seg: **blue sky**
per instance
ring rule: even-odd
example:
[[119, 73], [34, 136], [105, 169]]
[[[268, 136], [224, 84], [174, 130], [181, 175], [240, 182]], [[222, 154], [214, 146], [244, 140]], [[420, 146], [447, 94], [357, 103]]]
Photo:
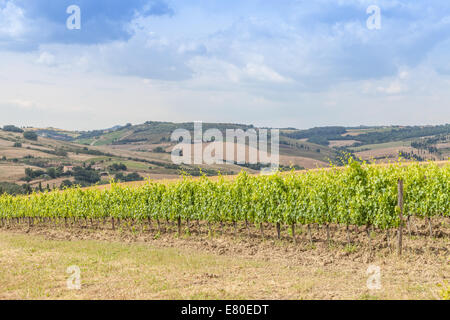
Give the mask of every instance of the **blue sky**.
[[[0, 0], [0, 124], [51, 126], [73, 129], [95, 129], [128, 122], [141, 123], [147, 120], [233, 122], [270, 126], [305, 128], [326, 125], [436, 124], [450, 122], [450, 2], [433, 0], [316, 0], [247, 1], [183, 0]], [[81, 8], [81, 30], [68, 30], [66, 8], [75, 4]], [[370, 5], [377, 5], [381, 10], [381, 30], [369, 30], [365, 24], [370, 15], [365, 12]]]

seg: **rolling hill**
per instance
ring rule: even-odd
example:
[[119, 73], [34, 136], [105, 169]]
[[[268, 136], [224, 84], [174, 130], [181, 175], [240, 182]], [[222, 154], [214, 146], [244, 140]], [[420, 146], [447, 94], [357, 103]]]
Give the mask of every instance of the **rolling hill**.
[[[122, 181], [134, 181], [150, 177], [154, 179], [165, 179], [176, 178], [183, 171], [191, 175], [207, 174], [211, 176], [219, 173], [232, 176], [244, 169], [252, 173], [258, 173], [262, 166], [248, 164], [178, 165], [171, 162], [171, 151], [178, 142], [171, 141], [171, 134], [177, 129], [185, 129], [193, 134], [194, 123], [177, 123], [149, 121], [142, 124], [117, 126], [108, 129], [89, 131], [70, 131], [52, 128], [20, 128], [13, 126], [5, 126], [0, 132], [0, 192], [11, 190], [19, 185], [25, 185], [26, 190], [52, 188], [75, 183], [85, 185], [108, 183], [113, 177]], [[349, 154], [367, 161], [395, 161], [401, 152], [403, 158], [420, 161], [433, 160], [447, 160], [450, 155], [450, 124], [436, 126], [413, 126], [407, 127], [395, 126], [373, 127], [321, 127], [304, 130], [285, 128], [280, 128], [280, 164], [282, 170], [287, 170], [291, 167], [298, 169], [308, 169], [328, 166], [330, 162], [339, 164], [343, 155]], [[227, 129], [260, 130], [252, 125], [217, 123], [203, 123], [203, 131], [214, 128], [225, 134]], [[34, 132], [35, 136], [24, 138], [24, 132]], [[214, 142], [204, 143], [203, 148]]]

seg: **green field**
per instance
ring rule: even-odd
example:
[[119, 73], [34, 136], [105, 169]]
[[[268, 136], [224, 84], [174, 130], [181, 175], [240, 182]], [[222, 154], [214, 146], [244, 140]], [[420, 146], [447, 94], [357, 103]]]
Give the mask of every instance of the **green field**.
[[[266, 243], [256, 247], [258, 253], [250, 253], [254, 244], [224, 239], [204, 240], [210, 247], [199, 248], [191, 239], [172, 240], [169, 244], [180, 248], [160, 246], [168, 239], [147, 240], [153, 243], [133, 242], [118, 239], [108, 240], [92, 240], [103, 236], [100, 231], [84, 235], [85, 240], [51, 240], [39, 235], [14, 233], [0, 230], [0, 299], [248, 299], [433, 299], [440, 299], [441, 283], [450, 270], [446, 258], [420, 243], [408, 245], [423, 249], [419, 255], [412, 250], [401, 259], [388, 251], [381, 252], [369, 263], [382, 266], [382, 289], [370, 290], [366, 287], [368, 265], [365, 250], [357, 247], [350, 251], [342, 247], [322, 248], [319, 243], [315, 249], [301, 244], [296, 246], [289, 243]], [[68, 290], [67, 285], [67, 268], [74, 265], [80, 268], [80, 290]], [[433, 244], [434, 248], [445, 246], [443, 242], [435, 240]], [[232, 251], [226, 254], [215, 248], [225, 248]], [[62, 233], [61, 238], [71, 238], [71, 233]], [[420, 263], [425, 258], [428, 264]]]

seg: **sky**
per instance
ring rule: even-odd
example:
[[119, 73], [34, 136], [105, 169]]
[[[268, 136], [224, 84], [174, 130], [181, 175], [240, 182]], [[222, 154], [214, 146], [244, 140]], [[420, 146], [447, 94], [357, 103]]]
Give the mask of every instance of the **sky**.
[[[75, 130], [101, 129], [128, 123], [138, 124], [149, 121], [245, 123], [259, 126], [309, 128], [318, 126], [399, 125], [443, 124], [450, 123], [450, 1], [444, 0], [221, 0], [0, 0], [0, 125], [13, 124], [22, 126], [53, 127]], [[80, 9], [80, 29], [68, 29], [67, 21], [74, 22], [66, 8], [75, 5]], [[376, 12], [367, 9], [372, 6], [379, 8], [379, 24], [374, 27]]]

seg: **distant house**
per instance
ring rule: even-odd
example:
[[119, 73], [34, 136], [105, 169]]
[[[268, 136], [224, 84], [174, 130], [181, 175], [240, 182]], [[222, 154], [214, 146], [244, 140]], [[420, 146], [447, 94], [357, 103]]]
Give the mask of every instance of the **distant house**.
[[66, 173], [74, 170], [72, 169], [75, 167], [71, 166], [64, 166], [63, 168], [63, 172]]

